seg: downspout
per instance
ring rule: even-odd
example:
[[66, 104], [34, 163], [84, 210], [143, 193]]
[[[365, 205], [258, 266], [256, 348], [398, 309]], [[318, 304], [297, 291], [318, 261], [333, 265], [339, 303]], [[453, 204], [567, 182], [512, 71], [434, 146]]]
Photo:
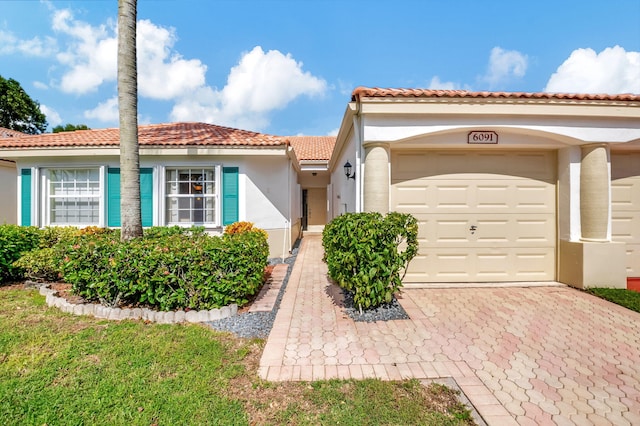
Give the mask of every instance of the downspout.
[[[282, 258], [283, 264], [285, 259], [286, 253], [289, 252], [287, 242], [287, 233], [291, 234], [292, 211], [291, 207], [292, 199], [291, 177], [291, 173], [292, 161], [290, 155], [287, 155], [288, 160], [287, 175], [287, 182], [288, 198], [287, 207], [288, 211], [287, 218], [285, 221], [285, 229], [283, 239], [283, 245]], [[290, 149], [292, 149], [288, 140], [287, 142], [286, 149], [288, 154]]]
[[362, 165], [362, 141], [361, 118], [360, 114], [361, 110], [361, 104], [359, 96], [355, 95], [354, 99], [356, 103], [356, 109], [352, 118], [356, 143], [356, 152], [355, 169], [357, 172], [355, 177], [356, 195], [355, 212], [362, 212], [362, 207], [363, 190], [362, 179], [363, 174]]
[[[292, 250], [291, 244], [292, 228], [292, 202], [294, 197], [292, 196], [293, 192], [292, 172], [297, 170], [296, 166], [298, 163], [297, 157], [289, 140], [287, 140], [285, 151], [288, 157], [287, 180], [287, 186], [288, 194], [287, 198], [288, 202], [287, 210], [288, 217], [285, 221], [285, 230], [283, 240], [283, 262], [287, 253], [291, 254]], [[289, 236], [289, 240], [287, 243], [287, 234]]]

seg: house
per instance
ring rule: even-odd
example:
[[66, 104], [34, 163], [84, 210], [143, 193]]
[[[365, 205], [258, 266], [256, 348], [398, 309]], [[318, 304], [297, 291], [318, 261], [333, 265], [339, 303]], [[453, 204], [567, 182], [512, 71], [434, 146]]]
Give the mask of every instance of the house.
[[[288, 138], [201, 123], [173, 123], [139, 126], [142, 226], [176, 225], [185, 226], [200, 225], [212, 232], [221, 232], [225, 225], [238, 221], [249, 221], [269, 232], [270, 256], [287, 256], [302, 231], [303, 209], [301, 197], [305, 191], [313, 191], [319, 184], [328, 180], [327, 163], [336, 138], [318, 138], [325, 150], [318, 152], [309, 146], [315, 145], [315, 137]], [[0, 139], [0, 157], [14, 161], [18, 176], [17, 194], [18, 206], [17, 216], [21, 225], [50, 226], [81, 226], [120, 227], [120, 213], [119, 132], [116, 128], [46, 134]], [[298, 159], [294, 143], [301, 155]]]
[[[356, 88], [345, 112], [329, 166], [331, 174], [330, 218], [344, 211], [399, 211], [413, 214], [419, 221], [419, 253], [411, 263], [404, 280], [406, 286], [428, 286], [432, 283], [535, 282], [559, 281], [579, 288], [596, 286], [623, 287], [640, 279], [640, 95], [579, 95], [563, 94], [482, 92], [365, 88]], [[355, 179], [345, 177], [346, 166], [351, 164]]]
[[[0, 224], [16, 224], [17, 220], [15, 202], [17, 195], [16, 191], [17, 185], [16, 166], [14, 161], [4, 159], [0, 156], [0, 185], [2, 188], [2, 201], [0, 204]], [[25, 136], [25, 134], [20, 132], [0, 127], [0, 140], [17, 137]]]
[[[224, 225], [242, 219], [268, 230], [272, 256], [286, 256], [303, 231], [318, 231], [331, 219], [346, 212], [397, 211], [413, 214], [419, 221], [419, 252], [410, 265], [404, 280], [407, 288], [454, 283], [562, 282], [580, 288], [599, 286], [640, 288], [640, 95], [597, 95], [362, 88], [354, 90], [336, 137], [281, 137], [199, 123], [179, 123], [139, 126], [143, 225], [203, 225], [212, 232], [220, 232]], [[0, 157], [15, 162], [18, 175], [18, 223], [25, 225], [76, 225], [119, 226], [119, 153], [117, 128], [0, 139]]]

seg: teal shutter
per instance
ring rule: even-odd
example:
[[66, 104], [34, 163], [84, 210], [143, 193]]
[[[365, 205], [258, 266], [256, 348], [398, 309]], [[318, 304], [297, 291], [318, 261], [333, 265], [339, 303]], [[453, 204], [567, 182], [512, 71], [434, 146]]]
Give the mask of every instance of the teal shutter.
[[32, 196], [31, 192], [32, 182], [32, 174], [31, 169], [21, 169], [21, 226], [31, 226], [31, 206]]
[[[121, 199], [120, 194], [120, 168], [109, 168], [107, 172], [107, 227], [121, 227], [120, 204]], [[153, 168], [140, 168], [140, 175], [141, 199], [141, 207], [142, 225], [146, 227], [153, 225]]]
[[222, 186], [222, 221], [225, 226], [238, 221], [239, 213], [239, 192], [238, 177], [239, 171], [238, 167], [223, 167]]
[[118, 227], [121, 225], [120, 214], [120, 168], [109, 168], [107, 172], [107, 227]]
[[148, 227], [153, 226], [153, 168], [141, 168], [140, 171], [141, 204], [142, 227]]

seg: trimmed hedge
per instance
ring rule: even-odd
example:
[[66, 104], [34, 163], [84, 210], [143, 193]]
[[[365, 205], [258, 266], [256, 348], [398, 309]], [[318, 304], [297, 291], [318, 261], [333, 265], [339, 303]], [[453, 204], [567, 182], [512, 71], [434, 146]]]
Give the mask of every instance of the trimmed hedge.
[[106, 306], [131, 305], [144, 305], [162, 310], [185, 309], [213, 309], [234, 303], [244, 305], [261, 287], [269, 252], [266, 232], [246, 222], [233, 227], [234, 232], [218, 236], [209, 236], [202, 227], [185, 228], [179, 227], [154, 227], [145, 230], [144, 237], [121, 243], [119, 230], [94, 227], [80, 229], [72, 227], [53, 227], [42, 229], [12, 225], [0, 225], [0, 278], [4, 281], [17, 281], [27, 278], [38, 281], [63, 281], [72, 284], [73, 292], [90, 301], [98, 301]]
[[40, 243], [40, 230], [36, 227], [24, 227], [16, 225], [6, 225], [0, 225], [0, 282], [6, 282], [22, 280], [24, 277], [24, 269], [14, 264], [22, 255], [38, 247]]
[[266, 238], [262, 232], [253, 231], [230, 235], [210, 236], [199, 230], [184, 231], [172, 228], [147, 232], [148, 237], [123, 242], [113, 233], [80, 235], [69, 240], [61, 251], [64, 280], [71, 284], [75, 293], [90, 301], [99, 301], [106, 306], [116, 306], [125, 304], [150, 306], [161, 310], [186, 309], [212, 309], [235, 303], [242, 306], [258, 291], [262, 284], [269, 251]]
[[62, 279], [62, 264], [59, 253], [60, 248], [63, 243], [78, 235], [89, 233], [106, 232], [102, 228], [92, 227], [88, 227], [84, 229], [79, 229], [75, 227], [48, 227], [39, 230], [40, 240], [39, 247], [31, 251], [24, 253], [13, 265], [21, 270], [23, 279], [28, 279], [39, 282], [48, 282], [57, 281]]
[[337, 217], [325, 226], [322, 239], [325, 255], [324, 259], [327, 264], [330, 277], [341, 287], [354, 294], [354, 302], [361, 309], [372, 308], [391, 301], [394, 293], [402, 286], [401, 270], [405, 270], [409, 262], [417, 253], [418, 248], [417, 237], [418, 227], [416, 219], [412, 215], [393, 212], [385, 216], [378, 213], [348, 213]]

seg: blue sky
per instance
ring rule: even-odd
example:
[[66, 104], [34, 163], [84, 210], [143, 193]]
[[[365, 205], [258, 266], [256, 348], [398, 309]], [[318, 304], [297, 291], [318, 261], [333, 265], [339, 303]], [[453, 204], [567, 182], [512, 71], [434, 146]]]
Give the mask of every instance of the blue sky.
[[[200, 121], [280, 135], [335, 135], [352, 90], [357, 86], [540, 92], [640, 93], [640, 0], [449, 0], [215, 0], [138, 0], [139, 115], [141, 124], [181, 121]], [[117, 0], [0, 0], [0, 76], [17, 79], [31, 97], [39, 102], [51, 126], [68, 123], [85, 124], [92, 128], [117, 127], [116, 78], [116, 40]]]

